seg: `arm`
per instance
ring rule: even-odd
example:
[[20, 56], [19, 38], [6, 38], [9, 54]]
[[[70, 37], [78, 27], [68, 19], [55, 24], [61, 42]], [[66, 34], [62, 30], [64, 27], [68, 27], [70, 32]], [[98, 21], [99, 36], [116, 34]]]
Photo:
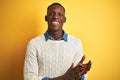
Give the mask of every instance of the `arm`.
[[24, 80], [73, 80], [73, 76], [69, 76], [74, 73], [73, 71], [75, 70], [71, 71], [71, 70], [73, 67], [73, 66], [72, 64], [69, 70], [68, 68], [68, 72], [67, 70], [66, 74], [58, 76], [58, 77], [53, 78], [49, 78], [44, 76], [38, 75], [38, 65], [37, 54], [36, 49], [34, 44], [35, 43], [30, 41], [27, 47], [26, 55], [25, 59], [24, 68]]
[[24, 80], [40, 80], [44, 77], [38, 75], [38, 66], [37, 57], [36, 50], [34, 44], [30, 41], [27, 47], [25, 59], [24, 68]]
[[74, 66], [73, 68], [74, 64], [72, 64], [65, 74], [59, 77], [54, 78], [50, 78], [50, 80], [76, 80], [77, 76], [79, 76], [79, 72], [81, 72], [81, 67], [83, 67], [79, 65], [75, 67]]
[[91, 66], [91, 61], [87, 62], [89, 63], [83, 64], [83, 62], [85, 58], [85, 56], [83, 56], [81, 60], [77, 66], [73, 67], [75, 65], [72, 64], [70, 68], [69, 68], [65, 74], [59, 77], [53, 78], [48, 79], [51, 80], [85, 80], [85, 75], [83, 74], [85, 74], [90, 70]]
[[78, 64], [78, 65], [76, 66], [81, 65], [81, 70], [78, 77], [79, 80], [88, 80], [84, 77], [86, 77], [86, 73], [90, 70], [92, 64], [90, 60], [88, 63], [84, 64], [83, 63], [84, 59], [85, 61], [85, 56], [83, 56], [81, 60]]
[[[77, 65], [75, 66], [80, 65], [82, 66], [82, 72], [79, 73], [80, 76], [76, 79], [78, 80], [87, 80], [87, 72], [90, 70], [91, 66], [91, 61], [87, 62], [89, 63], [83, 64], [83, 63], [85, 59], [85, 57], [83, 53], [82, 44], [80, 40], [76, 41], [76, 45], [75, 43], [76, 47], [76, 54], [74, 58], [74, 63]], [[87, 64], [87, 68], [86, 66]], [[83, 79], [83, 78], [84, 78], [85, 79]]]

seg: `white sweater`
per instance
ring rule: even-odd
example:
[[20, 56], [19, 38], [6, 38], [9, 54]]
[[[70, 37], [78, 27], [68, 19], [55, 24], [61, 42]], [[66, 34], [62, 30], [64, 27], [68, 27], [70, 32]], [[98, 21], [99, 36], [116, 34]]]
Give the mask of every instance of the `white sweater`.
[[49, 40], [49, 38], [46, 42], [45, 37], [46, 36], [42, 35], [40, 36], [39, 36], [31, 40], [28, 44], [26, 54], [24, 68], [24, 80], [40, 80], [44, 77], [51, 77], [49, 78], [57, 77], [62, 75], [68, 70], [72, 63], [74, 63], [74, 66], [77, 65], [77, 64], [81, 59], [83, 55], [82, 45], [80, 40], [70, 35], [68, 35], [68, 37], [67, 41], [61, 40], [60, 41], [54, 40]]

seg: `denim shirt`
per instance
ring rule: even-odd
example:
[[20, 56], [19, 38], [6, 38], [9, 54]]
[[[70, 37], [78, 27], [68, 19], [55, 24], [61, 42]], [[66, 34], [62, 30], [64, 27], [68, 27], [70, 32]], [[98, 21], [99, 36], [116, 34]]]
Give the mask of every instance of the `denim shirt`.
[[[47, 31], [44, 33], [45, 38], [46, 42], [49, 38], [51, 40], [55, 40], [52, 36], [51, 37]], [[57, 40], [62, 40], [67, 41], [68, 34], [63, 31], [63, 33], [64, 33], [62, 37]]]

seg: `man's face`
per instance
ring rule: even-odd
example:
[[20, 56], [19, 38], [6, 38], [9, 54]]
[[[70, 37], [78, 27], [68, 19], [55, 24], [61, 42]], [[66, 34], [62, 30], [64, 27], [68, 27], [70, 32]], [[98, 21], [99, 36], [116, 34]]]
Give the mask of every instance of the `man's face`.
[[48, 23], [48, 29], [51, 31], [57, 31], [62, 30], [63, 23], [65, 23], [66, 19], [64, 10], [61, 6], [57, 5], [54, 5], [50, 7], [48, 11], [46, 16], [45, 17], [45, 18]]

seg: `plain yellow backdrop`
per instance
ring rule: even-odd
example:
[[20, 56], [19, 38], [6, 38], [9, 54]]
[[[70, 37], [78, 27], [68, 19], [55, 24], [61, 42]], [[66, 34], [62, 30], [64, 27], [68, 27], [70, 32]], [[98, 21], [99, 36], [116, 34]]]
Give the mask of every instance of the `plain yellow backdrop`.
[[45, 32], [47, 28], [47, 24], [44, 19], [44, 17], [46, 13], [47, 6], [54, 2], [60, 2], [66, 9], [66, 14], [67, 20], [65, 24], [64, 25], [64, 30], [68, 33], [77, 37], [81, 39], [83, 46], [84, 52], [86, 56], [86, 58], [85, 63], [86, 61], [91, 60], [93, 64], [91, 70], [88, 74], [88, 80], [120, 80], [120, 73], [119, 75], [120, 67], [120, 61], [119, 63], [120, 57], [120, 1], [118, 0], [72, 0], [74, 1], [66, 0], [0, 0], [0, 80], [23, 80], [23, 68], [25, 53], [26, 48], [28, 41], [34, 37], [44, 33]]

